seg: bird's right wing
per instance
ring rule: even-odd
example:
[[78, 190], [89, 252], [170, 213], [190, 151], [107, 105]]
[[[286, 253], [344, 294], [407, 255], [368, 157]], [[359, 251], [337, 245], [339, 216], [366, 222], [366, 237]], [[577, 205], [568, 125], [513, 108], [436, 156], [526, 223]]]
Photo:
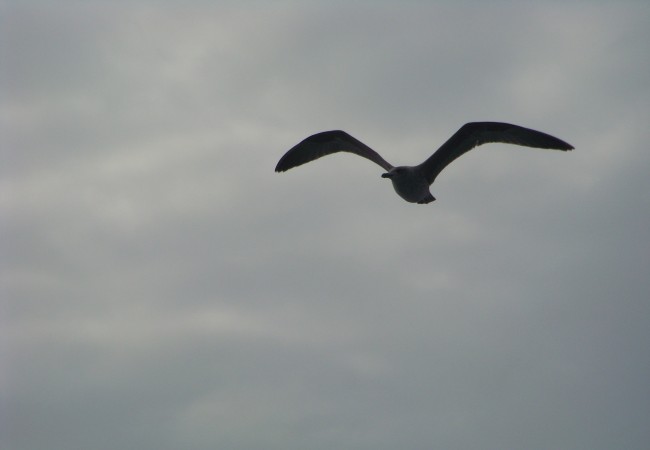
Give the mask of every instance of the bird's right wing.
[[450, 138], [429, 158], [420, 165], [430, 185], [442, 170], [453, 161], [470, 150], [480, 145], [488, 143], [506, 143], [529, 147], [567, 151], [572, 150], [573, 146], [562, 140], [548, 134], [516, 125], [498, 122], [473, 122], [464, 125]]
[[334, 130], [315, 134], [305, 139], [293, 147], [282, 156], [275, 169], [276, 172], [282, 172], [322, 157], [328, 155], [339, 152], [348, 152], [369, 159], [388, 171], [394, 167], [386, 161], [376, 152], [369, 147], [347, 133], [339, 130]]

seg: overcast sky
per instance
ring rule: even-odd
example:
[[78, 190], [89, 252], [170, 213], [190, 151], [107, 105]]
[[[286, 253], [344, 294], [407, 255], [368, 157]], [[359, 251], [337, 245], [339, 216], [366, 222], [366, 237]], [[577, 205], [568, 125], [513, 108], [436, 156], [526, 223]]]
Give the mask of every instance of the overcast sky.
[[[647, 449], [650, 433], [650, 2], [204, 2], [64, 2], [0, 2], [0, 448], [9, 450], [398, 449]], [[419, 164], [466, 121], [507, 121], [551, 133], [577, 147], [568, 153], [494, 144], [476, 149], [450, 165], [431, 188], [438, 201], [424, 206], [400, 200], [379, 167], [354, 155], [338, 154], [278, 175], [272, 170], [285, 151], [311, 133], [342, 128], [378, 151], [393, 165]]]

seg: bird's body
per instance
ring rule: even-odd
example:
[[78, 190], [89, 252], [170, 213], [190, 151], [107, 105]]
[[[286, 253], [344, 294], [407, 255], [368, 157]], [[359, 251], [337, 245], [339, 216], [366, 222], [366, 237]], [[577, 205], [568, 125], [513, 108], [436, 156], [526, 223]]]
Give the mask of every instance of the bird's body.
[[435, 200], [428, 189], [430, 185], [427, 181], [426, 177], [421, 167], [417, 166], [400, 166], [389, 171], [389, 172], [382, 174], [382, 178], [390, 178], [396, 193], [405, 200], [412, 203], [428, 203]]
[[416, 166], [402, 166], [394, 167], [373, 150], [355, 138], [343, 131], [337, 130], [318, 133], [305, 139], [289, 150], [280, 160], [275, 168], [275, 172], [282, 172], [330, 154], [343, 151], [356, 154], [375, 162], [387, 171], [381, 177], [390, 179], [397, 194], [408, 202], [425, 204], [436, 200], [428, 189], [440, 172], [455, 159], [475, 147], [486, 143], [497, 142], [514, 144], [523, 146], [566, 151], [574, 149], [571, 145], [548, 134], [519, 126], [500, 122], [472, 122], [464, 125], [432, 155], [422, 163]]

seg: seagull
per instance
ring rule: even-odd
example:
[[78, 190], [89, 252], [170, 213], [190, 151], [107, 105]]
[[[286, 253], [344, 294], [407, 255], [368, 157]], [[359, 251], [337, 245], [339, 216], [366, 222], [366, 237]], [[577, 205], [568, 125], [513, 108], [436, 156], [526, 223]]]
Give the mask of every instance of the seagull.
[[529, 147], [567, 151], [575, 148], [566, 142], [548, 134], [521, 126], [499, 122], [472, 122], [464, 125], [431, 156], [419, 165], [413, 166], [393, 166], [372, 149], [346, 132], [339, 130], [326, 131], [315, 134], [305, 139], [286, 152], [279, 161], [275, 169], [276, 172], [283, 172], [330, 154], [341, 152], [349, 152], [365, 158], [381, 166], [386, 172], [380, 177], [390, 179], [394, 189], [399, 196], [408, 202], [422, 204], [427, 204], [435, 200], [429, 189], [429, 187], [444, 168], [457, 158], [475, 147], [488, 143], [506, 143]]

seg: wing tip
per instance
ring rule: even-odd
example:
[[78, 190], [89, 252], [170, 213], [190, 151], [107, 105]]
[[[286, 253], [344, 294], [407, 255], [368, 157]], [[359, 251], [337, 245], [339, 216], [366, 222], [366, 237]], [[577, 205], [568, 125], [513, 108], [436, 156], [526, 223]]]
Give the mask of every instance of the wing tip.
[[280, 160], [276, 166], [274, 170], [277, 174], [278, 173], [284, 172], [290, 169], [291, 167], [285, 164], [284, 165], [282, 160]]

